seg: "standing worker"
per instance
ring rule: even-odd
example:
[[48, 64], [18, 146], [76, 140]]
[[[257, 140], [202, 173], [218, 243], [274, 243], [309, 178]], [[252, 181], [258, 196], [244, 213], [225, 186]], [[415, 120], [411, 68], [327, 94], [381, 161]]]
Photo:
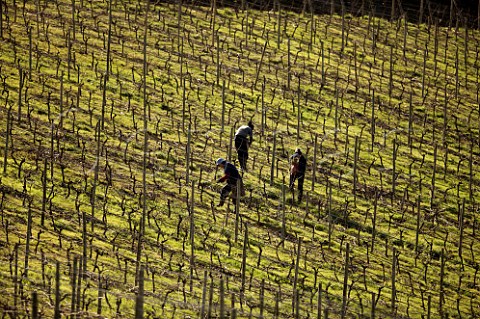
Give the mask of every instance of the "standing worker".
[[291, 156], [289, 160], [290, 164], [290, 183], [289, 187], [293, 192], [295, 180], [298, 180], [298, 203], [300, 203], [303, 195], [303, 187], [305, 175], [306, 167], [306, 159], [299, 148], [295, 148], [295, 153]]
[[236, 167], [231, 163], [222, 158], [216, 160], [216, 165], [224, 170], [224, 176], [217, 180], [217, 184], [218, 183], [226, 181], [228, 183], [221, 189], [220, 198], [220, 202], [216, 207], [220, 207], [224, 205], [226, 199], [232, 190], [234, 191], [231, 197], [236, 200], [237, 181], [240, 181], [241, 193], [243, 196], [243, 188], [242, 179]]
[[251, 120], [250, 120], [247, 125], [243, 125], [239, 127], [235, 134], [235, 147], [237, 151], [238, 158], [240, 165], [240, 167], [243, 172], [247, 171], [246, 164], [248, 157], [248, 151], [249, 147], [253, 141], [253, 130], [254, 126]]

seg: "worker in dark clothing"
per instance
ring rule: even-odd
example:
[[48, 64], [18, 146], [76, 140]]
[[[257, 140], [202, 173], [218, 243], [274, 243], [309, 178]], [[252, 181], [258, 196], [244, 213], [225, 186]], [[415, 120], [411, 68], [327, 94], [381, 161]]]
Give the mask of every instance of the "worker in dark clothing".
[[248, 151], [250, 146], [253, 141], [253, 129], [254, 127], [252, 121], [248, 121], [248, 125], [243, 125], [238, 128], [235, 134], [235, 148], [236, 148], [241, 170], [243, 171], [247, 171], [246, 164], [248, 157]]
[[289, 158], [290, 166], [290, 183], [289, 187], [293, 192], [294, 188], [295, 180], [298, 180], [298, 202], [300, 203], [302, 199], [303, 195], [303, 187], [305, 175], [306, 167], [306, 159], [299, 148], [297, 148], [294, 154]]
[[[232, 190], [236, 192], [231, 196], [236, 199], [237, 181], [240, 180], [240, 184], [241, 190], [243, 190], [242, 183], [242, 179], [237, 169], [233, 164], [228, 162], [224, 158], [220, 158], [216, 161], [216, 165], [224, 170], [224, 176], [218, 179], [217, 182], [218, 183], [226, 181], [228, 183], [221, 189], [220, 198], [220, 202], [216, 207], [220, 207], [224, 205], [226, 199]], [[240, 192], [243, 193], [243, 191]]]

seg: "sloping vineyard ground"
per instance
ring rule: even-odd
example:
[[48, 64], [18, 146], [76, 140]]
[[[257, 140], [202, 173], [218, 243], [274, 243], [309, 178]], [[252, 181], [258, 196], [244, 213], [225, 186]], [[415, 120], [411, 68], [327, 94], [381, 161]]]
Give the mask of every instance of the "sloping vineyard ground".
[[[363, 16], [293, 13], [280, 6], [266, 12], [244, 7], [218, 7], [215, 1], [205, 6], [177, 3], [166, 4], [131, 1], [0, 1], [0, 146], [1, 150], [0, 203], [0, 311], [4, 318], [71, 317], [144, 318], [479, 318], [479, 157], [480, 146], [479, 69], [479, 32], [460, 25], [413, 24], [401, 18], [386, 20], [367, 13]], [[217, 209], [221, 184], [214, 183], [222, 174], [214, 165], [219, 156], [238, 164], [232, 139], [236, 128], [252, 119], [255, 127], [245, 180], [246, 196]], [[288, 157], [300, 146], [308, 162], [302, 203], [288, 188], [289, 172]]]

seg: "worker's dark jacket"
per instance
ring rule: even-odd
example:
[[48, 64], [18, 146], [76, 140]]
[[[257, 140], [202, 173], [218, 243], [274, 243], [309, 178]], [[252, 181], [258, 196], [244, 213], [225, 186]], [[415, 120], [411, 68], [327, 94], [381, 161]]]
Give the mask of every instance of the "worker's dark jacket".
[[224, 169], [224, 176], [219, 179], [218, 182], [222, 182], [227, 181], [227, 183], [231, 185], [235, 185], [237, 184], [237, 180], [241, 177], [238, 171], [234, 165], [228, 162], [226, 162]]

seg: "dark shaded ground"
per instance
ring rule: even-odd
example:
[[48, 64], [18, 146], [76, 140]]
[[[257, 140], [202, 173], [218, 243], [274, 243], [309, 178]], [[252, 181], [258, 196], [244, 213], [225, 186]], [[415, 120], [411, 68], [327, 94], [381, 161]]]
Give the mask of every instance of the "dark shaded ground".
[[[377, 17], [390, 18], [392, 13], [392, 1], [394, 4], [394, 18], [398, 18], [405, 15], [410, 22], [420, 22], [421, 5], [423, 4], [422, 22], [437, 23], [444, 26], [454, 26], [458, 23], [461, 27], [467, 24], [471, 28], [478, 28], [480, 23], [479, 18], [478, 6], [480, 1], [476, 0], [438, 0], [434, 1], [428, 0], [269, 0], [265, 1], [261, 0], [216, 0], [217, 6], [230, 6], [240, 8], [246, 6], [263, 10], [270, 10], [275, 9], [279, 3], [283, 9], [300, 12], [304, 11], [309, 12], [312, 10], [317, 14], [327, 14], [332, 12], [339, 13], [343, 11], [355, 15], [365, 15], [374, 12]], [[211, 6], [214, 0], [182, 0], [184, 4]], [[169, 0], [172, 2], [177, 2], [181, 0]]]

